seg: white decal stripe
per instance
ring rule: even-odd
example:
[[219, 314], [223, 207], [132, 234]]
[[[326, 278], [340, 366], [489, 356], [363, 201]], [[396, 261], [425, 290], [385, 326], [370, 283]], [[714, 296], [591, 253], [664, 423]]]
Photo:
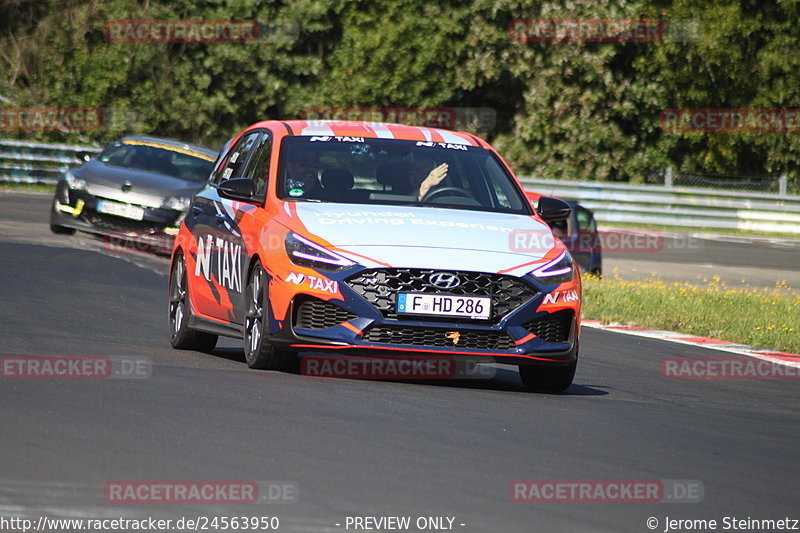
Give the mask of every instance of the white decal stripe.
[[292, 214], [288, 202], [284, 202], [284, 209], [288, 216], [292, 218]]
[[443, 138], [444, 142], [453, 144], [466, 145], [468, 146], [472, 144], [461, 137], [449, 131], [436, 129], [436, 130]]
[[301, 131], [300, 135], [310, 136], [314, 135], [327, 136], [335, 136], [334, 132], [327, 123], [326, 121], [308, 121], [308, 125]]
[[383, 124], [379, 123], [368, 123], [369, 127], [373, 130], [377, 138], [394, 139], [394, 135], [388, 127]]
[[432, 142], [433, 136], [431, 130], [428, 128], [422, 127], [417, 128], [421, 131], [427, 142]]

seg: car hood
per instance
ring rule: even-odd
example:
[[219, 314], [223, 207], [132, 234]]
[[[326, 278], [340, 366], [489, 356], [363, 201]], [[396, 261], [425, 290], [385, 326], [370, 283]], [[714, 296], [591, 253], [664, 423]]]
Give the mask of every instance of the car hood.
[[323, 204], [308, 202], [294, 202], [292, 210], [297, 214], [292, 229], [340, 251], [350, 259], [371, 267], [381, 266], [471, 270], [516, 273], [526, 273], [527, 265], [563, 249], [563, 245], [553, 237], [550, 227], [532, 216], [450, 209], [397, 206], [370, 206], [351, 204]]
[[[125, 202], [153, 207], [160, 207], [166, 198], [173, 196], [191, 196], [198, 190], [203, 187], [204, 183], [198, 183], [171, 176], [135, 169], [107, 165], [97, 160], [93, 160], [73, 171], [77, 175], [87, 180], [89, 191], [93, 195]], [[127, 192], [122, 191], [122, 185], [127, 182], [131, 183], [131, 190]]]

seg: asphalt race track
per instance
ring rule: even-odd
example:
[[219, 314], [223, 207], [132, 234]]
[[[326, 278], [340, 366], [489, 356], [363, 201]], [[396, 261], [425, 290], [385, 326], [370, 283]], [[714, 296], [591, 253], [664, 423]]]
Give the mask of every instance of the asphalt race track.
[[[248, 370], [237, 342], [223, 341], [214, 354], [174, 351], [168, 343], [166, 259], [111, 250], [91, 237], [54, 237], [47, 228], [47, 196], [0, 193], [0, 355], [89, 355], [133, 358], [150, 362], [148, 375], [137, 379], [0, 379], [0, 515], [24, 517], [118, 517], [279, 516], [281, 532], [344, 532], [347, 516], [454, 517], [453, 530], [468, 532], [598, 533], [647, 532], [647, 518], [656, 517], [663, 532], [665, 519], [800, 518], [798, 507], [800, 488], [800, 383], [796, 381], [678, 381], [662, 379], [659, 365], [663, 357], [707, 357], [725, 355], [711, 350], [584, 328], [576, 383], [563, 396], [525, 393], [514, 368], [501, 366], [492, 380], [392, 382], [305, 377], [297, 374]], [[298, 489], [295, 503], [239, 505], [121, 505], [107, 502], [102, 488], [113, 480], [250, 480], [284, 482]], [[517, 480], [683, 480], [703, 486], [702, 501], [693, 503], [515, 503], [509, 496], [510, 483]]]

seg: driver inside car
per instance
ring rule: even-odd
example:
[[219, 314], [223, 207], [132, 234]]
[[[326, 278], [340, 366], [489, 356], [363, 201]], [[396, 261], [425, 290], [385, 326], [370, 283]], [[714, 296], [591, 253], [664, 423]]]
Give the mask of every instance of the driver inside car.
[[447, 175], [449, 167], [447, 163], [443, 163], [437, 166], [435, 160], [429, 157], [422, 156], [415, 159], [409, 178], [409, 187], [417, 197], [420, 202], [430, 190], [441, 183]]
[[293, 197], [316, 197], [321, 190], [321, 187], [318, 176], [319, 172], [319, 160], [316, 152], [312, 150], [306, 150], [301, 148], [289, 156], [287, 164], [286, 192]]

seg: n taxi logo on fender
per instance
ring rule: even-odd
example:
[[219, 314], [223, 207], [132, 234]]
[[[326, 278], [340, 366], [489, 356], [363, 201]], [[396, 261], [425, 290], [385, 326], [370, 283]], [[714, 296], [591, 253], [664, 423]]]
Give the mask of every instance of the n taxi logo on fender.
[[309, 276], [299, 273], [292, 272], [286, 277], [286, 281], [298, 285], [302, 285], [306, 280], [308, 281], [307, 285], [309, 289], [334, 294], [338, 293], [338, 281], [313, 276]]
[[544, 296], [543, 304], [553, 304], [557, 303], [560, 298], [563, 303], [579, 300], [576, 290], [571, 290], [567, 291], [555, 291]]
[[[228, 289], [241, 293], [241, 246], [228, 241], [219, 237], [208, 235], [204, 238], [198, 238], [197, 257], [195, 271], [195, 276], [203, 276], [206, 280], [210, 281], [213, 274], [219, 283]], [[216, 260], [212, 260], [212, 252]]]

